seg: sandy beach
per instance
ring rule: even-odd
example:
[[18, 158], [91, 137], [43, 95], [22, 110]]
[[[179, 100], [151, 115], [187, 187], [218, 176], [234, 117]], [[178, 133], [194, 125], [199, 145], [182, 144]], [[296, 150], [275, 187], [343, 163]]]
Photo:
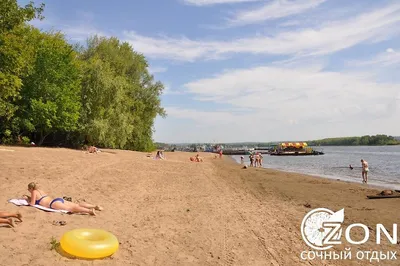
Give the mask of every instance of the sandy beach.
[[[315, 208], [323, 207], [336, 211], [345, 208], [345, 226], [354, 223], [362, 223], [370, 227], [371, 236], [375, 236], [375, 225], [380, 222], [389, 228], [400, 220], [398, 209], [400, 199], [367, 200], [366, 196], [381, 192], [371, 187], [350, 183], [267, 169], [243, 169], [228, 157], [214, 159], [212, 154], [203, 153], [204, 163], [189, 162], [189, 157], [196, 154], [182, 152], [166, 153], [167, 160], [163, 161], [147, 158], [145, 153], [116, 150], [110, 150], [97, 154], [86, 154], [82, 151], [53, 148], [28, 148], [0, 146], [0, 211], [20, 211], [24, 220], [13, 229], [0, 227], [0, 249], [1, 265], [310, 265], [369, 265], [369, 261], [350, 260], [342, 261], [301, 260], [300, 252], [311, 249], [301, 239], [300, 224], [305, 214]], [[78, 228], [97, 228], [106, 230], [117, 236], [120, 244], [119, 250], [110, 258], [93, 261], [73, 259], [64, 256], [55, 250], [51, 250], [51, 238], [60, 239], [64, 232]], [[42, 189], [54, 197], [67, 196], [103, 206], [105, 210], [94, 217], [83, 215], [70, 215], [46, 212], [30, 207], [18, 207], [6, 201], [11, 198], [17, 198], [27, 193], [27, 183], [38, 182]], [[385, 240], [378, 247], [373, 240], [359, 246], [352, 246], [352, 251], [363, 250], [400, 251], [399, 245], [390, 245]], [[398, 261], [383, 261], [372, 265], [399, 265]], [[54, 219], [68, 222], [65, 226], [52, 226]], [[345, 246], [337, 246], [335, 250], [343, 250]], [[357, 232], [353, 238], [361, 237]]]

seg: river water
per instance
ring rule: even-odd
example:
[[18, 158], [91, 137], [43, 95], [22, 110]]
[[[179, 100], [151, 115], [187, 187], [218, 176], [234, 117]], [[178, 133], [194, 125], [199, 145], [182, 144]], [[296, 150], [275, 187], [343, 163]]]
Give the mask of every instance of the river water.
[[[363, 159], [367, 161], [369, 165], [368, 184], [395, 189], [400, 189], [400, 145], [398, 146], [351, 146], [329, 147], [319, 147], [315, 149], [325, 151], [325, 155], [317, 156], [277, 156], [263, 155], [264, 158], [263, 163], [265, 168], [271, 168], [291, 172], [303, 173], [312, 175], [361, 183], [361, 164], [360, 160]], [[240, 156], [231, 156], [238, 162], [240, 162]], [[249, 165], [249, 158], [245, 155], [245, 163]], [[352, 171], [349, 167], [350, 163], [354, 168]]]

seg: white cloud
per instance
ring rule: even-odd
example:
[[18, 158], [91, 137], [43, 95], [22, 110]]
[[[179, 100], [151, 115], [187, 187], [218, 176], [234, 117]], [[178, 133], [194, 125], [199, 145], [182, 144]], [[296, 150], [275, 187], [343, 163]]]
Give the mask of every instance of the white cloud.
[[65, 34], [67, 39], [74, 41], [85, 41], [89, 37], [95, 35], [108, 37], [111, 35], [101, 30], [92, 25], [92, 20], [94, 20], [94, 14], [89, 12], [78, 11], [77, 14], [78, 18], [72, 22], [64, 22], [60, 21], [57, 17], [53, 16], [47, 17], [43, 20], [36, 19], [30, 22], [30, 24], [42, 30], [53, 30], [60, 31]]
[[95, 35], [107, 37], [109, 37], [110, 36], [106, 33], [101, 31], [89, 25], [76, 25], [72, 26], [68, 25], [63, 25], [62, 32], [66, 34], [67, 38], [72, 40], [75, 41], [84, 41], [88, 38]]
[[345, 20], [324, 24], [315, 29], [310, 28], [279, 33], [274, 36], [259, 36], [247, 38], [241, 38], [228, 41], [192, 40], [185, 37], [177, 38], [173, 38], [165, 36], [155, 37], [148, 37], [140, 35], [132, 31], [124, 33], [126, 41], [130, 42], [135, 49], [150, 57], [184, 61], [193, 61], [201, 59], [218, 59], [224, 56], [235, 53], [267, 54], [284, 55], [295, 55], [299, 56], [310, 55], [321, 55], [328, 54], [351, 47], [363, 42], [371, 41], [381, 41], [385, 39], [383, 36], [394, 35], [399, 33], [400, 25], [400, 5], [392, 5]]
[[153, 38], [140, 35], [133, 31], [129, 31], [124, 33], [126, 41], [130, 42], [134, 49], [145, 54], [147, 56], [154, 58], [162, 58], [174, 60], [189, 61], [193, 61], [196, 59], [206, 56], [207, 53], [213, 52], [213, 48], [211, 45], [209, 48], [205, 47], [199, 42], [193, 41], [183, 37], [179, 39], [174, 39], [167, 37]]
[[[288, 68], [273, 66], [266, 66], [249, 69], [240, 69], [223, 72], [210, 78], [196, 80], [185, 85], [187, 92], [192, 94], [195, 99], [203, 101], [205, 106], [200, 110], [196, 109], [173, 107], [167, 108], [169, 119], [185, 120], [185, 124], [176, 123], [177, 130], [172, 134], [167, 136], [163, 130], [163, 136], [171, 141], [177, 141], [188, 136], [191, 140], [211, 141], [215, 139], [226, 141], [264, 141], [296, 139], [305, 140], [326, 137], [386, 133], [393, 134], [400, 132], [400, 125], [394, 123], [400, 114], [398, 84], [383, 84], [375, 82], [368, 74], [358, 73], [352, 73], [328, 72], [312, 68]], [[224, 106], [228, 104], [235, 111], [227, 110], [209, 110], [207, 101]], [[179, 133], [184, 127], [185, 136]], [[172, 126], [170, 121], [167, 125]]]
[[302, 13], [311, 9], [315, 8], [327, 0], [297, 0], [293, 1], [283, 0], [274, 0], [261, 7], [254, 8], [249, 10], [241, 11], [237, 12], [233, 18], [228, 21], [232, 25], [242, 25], [258, 23], [264, 21], [277, 19], [294, 15]]
[[162, 73], [166, 72], [169, 69], [165, 67], [149, 67], [149, 71], [151, 74]]
[[163, 96], [164, 95], [181, 95], [187, 93], [184, 91], [180, 91], [171, 89], [171, 86], [168, 84], [164, 84]]
[[356, 67], [365, 67], [376, 66], [377, 68], [384, 67], [390, 67], [396, 65], [400, 65], [400, 52], [397, 51], [392, 48], [388, 48], [385, 52], [382, 52], [369, 59], [357, 60], [350, 61], [348, 64], [351, 66]]
[[171, 106], [165, 108], [169, 116], [172, 116], [176, 118], [184, 119], [188, 119], [196, 121], [202, 126], [211, 126], [217, 124], [228, 124], [234, 122], [236, 118], [236, 116], [229, 112], [221, 111], [202, 111], [191, 109], [182, 108]]
[[298, 20], [290, 20], [283, 22], [278, 25], [281, 27], [291, 27], [301, 25], [302, 21]]
[[207, 6], [219, 4], [225, 4], [238, 3], [242, 3], [251, 2], [262, 1], [260, 0], [182, 0], [187, 4], [199, 6]]
[[312, 69], [280, 68], [276, 67], [260, 67], [251, 69], [240, 69], [221, 74], [211, 78], [194, 81], [186, 84], [187, 91], [195, 95], [197, 100], [228, 104], [243, 108], [251, 108], [256, 112], [266, 112], [271, 119], [275, 117], [283, 121], [300, 121], [301, 123], [312, 120], [317, 121], [341, 119], [364, 114], [370, 114], [375, 116], [390, 115], [391, 110], [385, 107], [397, 96], [398, 87], [390, 84], [379, 84], [370, 80], [368, 75], [345, 74], [337, 72], [330, 72], [316, 71]]

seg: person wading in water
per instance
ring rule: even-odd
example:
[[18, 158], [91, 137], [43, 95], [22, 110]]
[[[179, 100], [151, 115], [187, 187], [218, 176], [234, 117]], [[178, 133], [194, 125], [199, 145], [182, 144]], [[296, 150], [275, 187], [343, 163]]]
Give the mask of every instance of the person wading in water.
[[363, 178], [362, 183], [363, 183], [367, 184], [368, 178], [368, 174], [369, 170], [368, 166], [368, 162], [362, 159], [361, 158], [362, 170], [362, 180]]

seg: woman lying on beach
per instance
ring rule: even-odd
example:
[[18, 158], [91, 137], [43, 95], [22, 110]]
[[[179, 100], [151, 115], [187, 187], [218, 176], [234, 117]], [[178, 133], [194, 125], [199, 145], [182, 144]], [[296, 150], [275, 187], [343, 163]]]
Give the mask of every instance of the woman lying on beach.
[[13, 213], [9, 212], [4, 212], [0, 211], [0, 224], [6, 224], [10, 226], [10, 227], [14, 227], [14, 222], [12, 218], [14, 218], [18, 219], [19, 222], [22, 222], [22, 216], [21, 214], [17, 212]]
[[90, 146], [87, 148], [87, 152], [90, 153], [96, 153], [96, 155], [99, 151], [100, 150], [96, 147], [94, 146]]
[[78, 204], [66, 201], [62, 198], [54, 198], [54, 199], [49, 196], [44, 192], [38, 188], [37, 184], [33, 182], [28, 185], [28, 190], [32, 195], [27, 199], [30, 205], [40, 205], [49, 208], [57, 210], [65, 210], [74, 213], [84, 213], [92, 215], [96, 215], [95, 210], [99, 210], [100, 211], [104, 209], [100, 206], [87, 203], [80, 203]]

